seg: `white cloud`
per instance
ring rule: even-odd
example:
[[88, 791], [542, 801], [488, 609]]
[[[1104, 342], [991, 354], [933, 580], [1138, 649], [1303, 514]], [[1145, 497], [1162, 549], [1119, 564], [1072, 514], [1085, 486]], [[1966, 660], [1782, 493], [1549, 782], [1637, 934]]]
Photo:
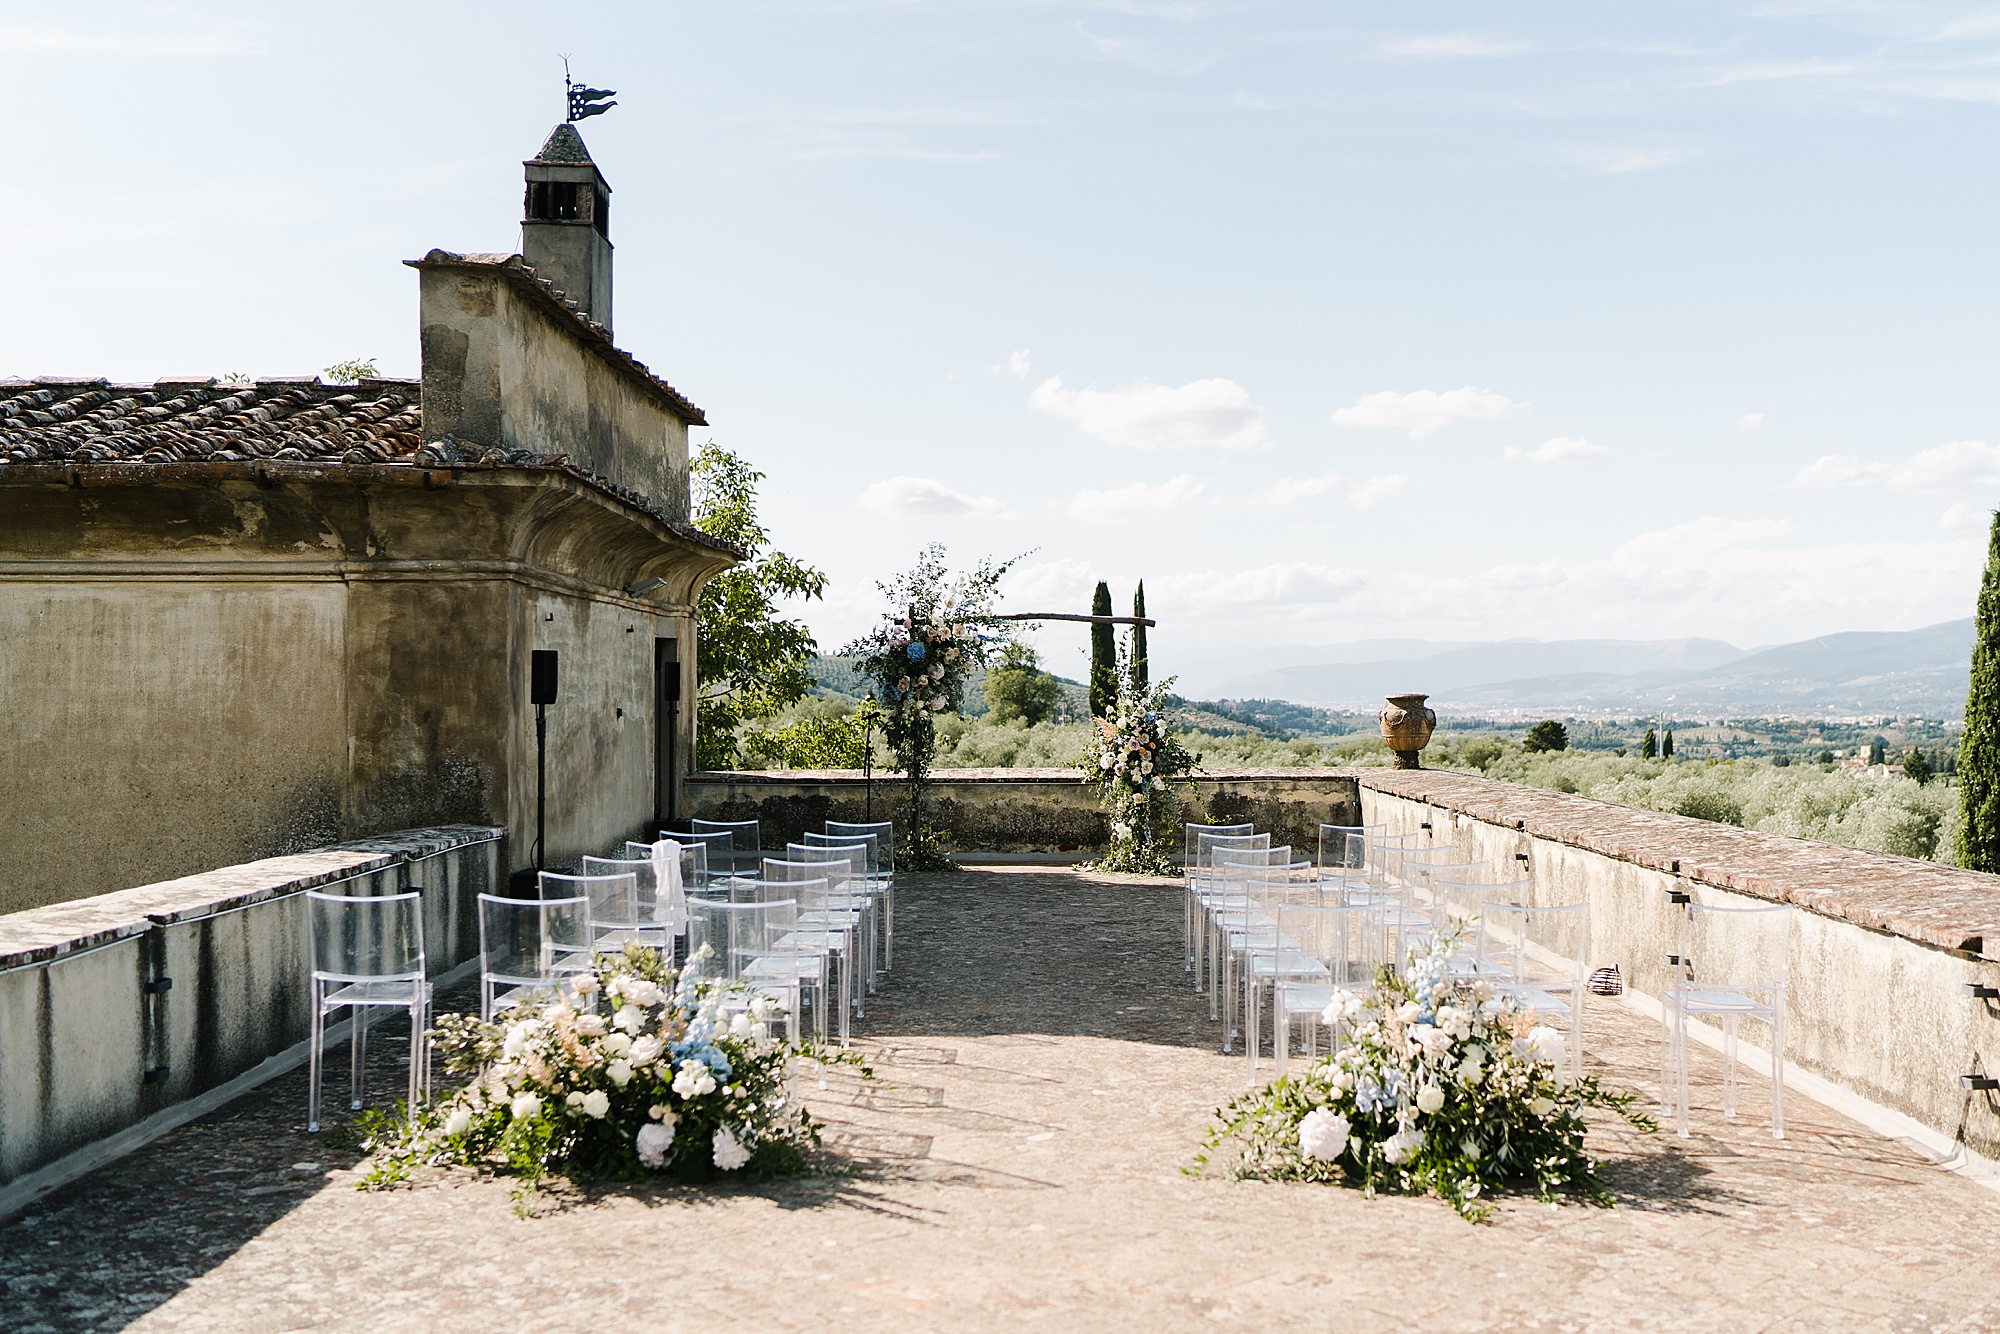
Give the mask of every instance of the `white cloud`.
[[1283, 506], [1323, 495], [1335, 488], [1341, 482], [1341, 475], [1336, 470], [1308, 479], [1282, 478], [1256, 497], [1259, 503], [1276, 506]]
[[1586, 172], [1593, 175], [1618, 175], [1659, 169], [1677, 165], [1692, 160], [1697, 154], [1686, 148], [1579, 147], [1568, 150], [1567, 156]]
[[939, 517], [962, 516], [994, 517], [1005, 513], [1005, 505], [993, 497], [973, 497], [953, 489], [938, 480], [908, 476], [898, 476], [875, 483], [862, 493], [859, 503], [866, 509], [891, 517]]
[[1735, 427], [1738, 432], [1747, 433], [1756, 431], [1760, 429], [1765, 419], [1765, 414], [1761, 412], [1743, 414], [1736, 420]]
[[1331, 414], [1335, 425], [1402, 430], [1412, 439], [1426, 438], [1445, 426], [1460, 420], [1495, 420], [1528, 407], [1529, 403], [1513, 401], [1502, 394], [1467, 385], [1450, 391], [1418, 390], [1407, 393], [1384, 391], [1359, 396], [1354, 403]]
[[1504, 451], [1505, 458], [1511, 461], [1522, 461], [1544, 464], [1572, 461], [1609, 454], [1611, 449], [1582, 438], [1556, 437], [1546, 441], [1540, 446], [1531, 450], [1508, 445]]
[[1876, 486], [1899, 490], [1947, 491], [1976, 486], [2000, 486], [2000, 447], [1978, 441], [1957, 441], [1919, 452], [1898, 463], [1867, 461], [1856, 455], [1827, 455], [1800, 469], [1791, 480], [1792, 487], [1807, 489]]
[[1121, 523], [1150, 518], [1178, 509], [1190, 501], [1205, 488], [1206, 483], [1189, 474], [1181, 474], [1155, 485], [1140, 483], [1112, 490], [1085, 489], [1078, 492], [1067, 505], [1066, 513], [1072, 518], [1088, 522]]
[[1987, 528], [1991, 521], [1993, 511], [1989, 508], [1963, 504], [1953, 504], [1943, 513], [1936, 525], [1940, 531], [1957, 531], [1980, 530]]
[[1385, 55], [1408, 58], [1497, 58], [1525, 54], [1536, 49], [1535, 44], [1527, 41], [1487, 38], [1467, 31], [1445, 34], [1421, 35], [1384, 43], [1378, 49]]
[[1337, 603], [1350, 597], [1365, 584], [1358, 571], [1306, 562], [1285, 562], [1235, 572], [1197, 571], [1173, 575], [1154, 581], [1167, 596], [1153, 600], [1162, 605], [1173, 605], [1175, 610], [1228, 612], [1249, 604]]
[[1141, 382], [1109, 389], [1065, 389], [1060, 377], [1052, 377], [1038, 385], [1029, 396], [1030, 408], [1074, 423], [1087, 434], [1112, 445], [1142, 450], [1211, 447], [1235, 451], [1266, 447], [1265, 410], [1252, 403], [1245, 388], [1228, 379], [1205, 379], [1174, 387]]
[[[1011, 352], [1004, 372], [1018, 379], [1025, 379], [1031, 369], [1030, 350], [1025, 348]], [[1001, 368], [995, 367], [996, 374], [1000, 372]]]
[[1391, 474], [1368, 478], [1354, 486], [1347, 495], [1347, 504], [1354, 509], [1367, 509], [1402, 492], [1410, 479], [1405, 474]]

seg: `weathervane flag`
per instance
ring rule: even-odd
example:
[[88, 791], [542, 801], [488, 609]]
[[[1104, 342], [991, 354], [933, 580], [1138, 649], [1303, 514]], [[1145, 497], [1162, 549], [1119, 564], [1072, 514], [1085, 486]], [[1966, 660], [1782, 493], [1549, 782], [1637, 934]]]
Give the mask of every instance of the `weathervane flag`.
[[567, 99], [566, 122], [573, 122], [608, 111], [617, 102], [605, 100], [616, 97], [616, 90], [603, 90], [591, 88], [569, 79], [568, 62], [565, 57], [565, 80]]

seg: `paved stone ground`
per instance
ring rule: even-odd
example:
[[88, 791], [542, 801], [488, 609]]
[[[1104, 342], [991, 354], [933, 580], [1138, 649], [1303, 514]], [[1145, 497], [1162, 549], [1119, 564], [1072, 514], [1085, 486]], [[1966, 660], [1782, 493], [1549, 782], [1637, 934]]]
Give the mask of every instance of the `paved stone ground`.
[[[900, 890], [897, 968], [861, 1029], [879, 1080], [838, 1079], [817, 1102], [850, 1169], [809, 1179], [704, 1189], [649, 1184], [545, 1195], [534, 1218], [517, 1218], [504, 1182], [453, 1172], [384, 1194], [352, 1190], [354, 1159], [303, 1133], [303, 1075], [282, 1080], [75, 1184], [0, 1229], [0, 1327], [12, 1330], [577, 1330], [1121, 1328], [1526, 1329], [1951, 1329], [2000, 1327], [2000, 1198], [1795, 1095], [1787, 1141], [1769, 1140], [1763, 1089], [1752, 1079], [1736, 1122], [1697, 1102], [1693, 1140], [1650, 1139], [1610, 1126], [1594, 1138], [1624, 1198], [1616, 1210], [1507, 1201], [1493, 1225], [1469, 1226], [1435, 1200], [1361, 1197], [1348, 1189], [1183, 1176], [1209, 1110], [1242, 1087], [1243, 1064], [1214, 1052], [1214, 1031], [1180, 967], [1177, 885], [1015, 869], [909, 879]], [[1608, 1000], [1587, 1017], [1590, 1066], [1650, 1095], [1658, 1060], [1653, 1026]], [[378, 1045], [378, 1090], [396, 1082], [387, 1042]], [[1718, 1069], [1704, 1051], [1697, 1077], [1712, 1096]]]

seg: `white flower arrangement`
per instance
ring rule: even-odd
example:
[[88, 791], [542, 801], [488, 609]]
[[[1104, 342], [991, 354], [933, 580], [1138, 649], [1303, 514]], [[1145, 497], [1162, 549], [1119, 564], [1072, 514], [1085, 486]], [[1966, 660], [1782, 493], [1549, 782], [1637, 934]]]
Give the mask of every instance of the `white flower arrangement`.
[[1188, 776], [1200, 761], [1171, 734], [1175, 713], [1168, 700], [1172, 678], [1143, 690], [1135, 690], [1121, 662], [1118, 674], [1121, 689], [1111, 714], [1097, 719], [1080, 764], [1084, 783], [1095, 787], [1107, 815], [1112, 842], [1107, 854], [1095, 864], [1098, 869], [1172, 874], [1179, 829], [1179, 803], [1172, 793], [1172, 782]]
[[1644, 1131], [1657, 1129], [1652, 1119], [1634, 1109], [1635, 1095], [1606, 1090], [1594, 1076], [1570, 1080], [1564, 1033], [1539, 1022], [1538, 1014], [1451, 970], [1456, 940], [1447, 932], [1400, 975], [1386, 968], [1368, 994], [1340, 991], [1319, 1018], [1335, 1034], [1332, 1054], [1223, 1107], [1192, 1171], [1205, 1169], [1216, 1150], [1233, 1146], [1240, 1175], [1345, 1182], [1370, 1193], [1379, 1189], [1437, 1194], [1474, 1221], [1491, 1212], [1485, 1197], [1498, 1190], [1524, 1185], [1545, 1201], [1566, 1190], [1602, 1206], [1616, 1201], [1584, 1150], [1586, 1106], [1613, 1111]]
[[[449, 1071], [469, 1077], [464, 1087], [399, 1123], [380, 1116], [366, 1126], [375, 1139], [376, 1165], [363, 1184], [376, 1185], [403, 1178], [416, 1163], [489, 1165], [534, 1180], [551, 1171], [588, 1178], [673, 1169], [698, 1179], [711, 1170], [800, 1171], [819, 1140], [818, 1124], [790, 1096], [790, 1061], [799, 1056], [821, 1061], [843, 1059], [811, 1048], [777, 1043], [769, 1035], [770, 1006], [733, 998], [727, 986], [670, 968], [658, 952], [634, 946], [622, 955], [604, 957], [533, 1007], [519, 1007], [488, 1023], [467, 1015], [445, 1016], [433, 1032]], [[594, 1009], [601, 996], [609, 1016]]]

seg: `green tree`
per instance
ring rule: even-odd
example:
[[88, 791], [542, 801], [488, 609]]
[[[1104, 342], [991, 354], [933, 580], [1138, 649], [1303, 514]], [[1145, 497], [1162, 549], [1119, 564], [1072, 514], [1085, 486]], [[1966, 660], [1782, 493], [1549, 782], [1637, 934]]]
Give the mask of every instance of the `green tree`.
[[1922, 749], [1914, 747], [1903, 760], [1902, 764], [1904, 775], [1920, 785], [1927, 784], [1934, 775], [1934, 769], [1931, 761]]
[[1870, 765], [1879, 765], [1887, 763], [1886, 739], [1878, 736], [1868, 747], [1866, 758], [1866, 763]]
[[804, 697], [815, 685], [808, 664], [818, 648], [806, 624], [779, 615], [779, 599], [823, 597], [826, 574], [769, 547], [769, 535], [756, 514], [757, 486], [765, 477], [739, 456], [710, 442], [702, 446], [692, 463], [695, 528], [748, 550], [750, 558], [708, 581], [698, 600], [697, 707], [697, 764], [703, 769], [727, 767], [733, 760], [740, 726], [745, 719], [769, 716]]
[[1135, 592], [1133, 606], [1134, 624], [1131, 635], [1130, 675], [1134, 694], [1144, 694], [1148, 686], [1149, 673], [1146, 626], [1142, 623], [1146, 617], [1143, 580], [1139, 580]]
[[1010, 643], [1003, 648], [996, 664], [987, 670], [983, 685], [993, 721], [1003, 723], [1019, 720], [1032, 727], [1047, 721], [1053, 716], [1061, 698], [1061, 685], [1057, 678], [1040, 670], [1037, 652], [1025, 645]]
[[1983, 872], [2000, 872], [2000, 511], [1995, 512], [1990, 531], [1988, 557], [1977, 601], [1970, 681], [1957, 764], [1961, 805], [1958, 852], [1960, 865]]
[[1532, 753], [1566, 750], [1569, 743], [1565, 724], [1554, 720], [1544, 720], [1533, 725], [1522, 743], [1524, 751]]
[[[1103, 717], [1115, 706], [1118, 693], [1116, 642], [1114, 628], [1107, 620], [1091, 624], [1091, 663], [1088, 683], [1090, 708], [1094, 716]], [[1109, 617], [1113, 614], [1111, 596], [1106, 582], [1100, 580], [1094, 592], [1091, 615], [1099, 617]]]
[[1674, 759], [1674, 741], [1672, 728], [1668, 727], [1665, 732], [1661, 744], [1661, 759]]
[[1649, 760], [1656, 758], [1658, 754], [1658, 740], [1655, 728], [1649, 725], [1642, 740], [1640, 750], [1641, 758]]
[[330, 384], [355, 384], [364, 379], [378, 377], [380, 373], [374, 358], [342, 360], [322, 369], [321, 373]]

